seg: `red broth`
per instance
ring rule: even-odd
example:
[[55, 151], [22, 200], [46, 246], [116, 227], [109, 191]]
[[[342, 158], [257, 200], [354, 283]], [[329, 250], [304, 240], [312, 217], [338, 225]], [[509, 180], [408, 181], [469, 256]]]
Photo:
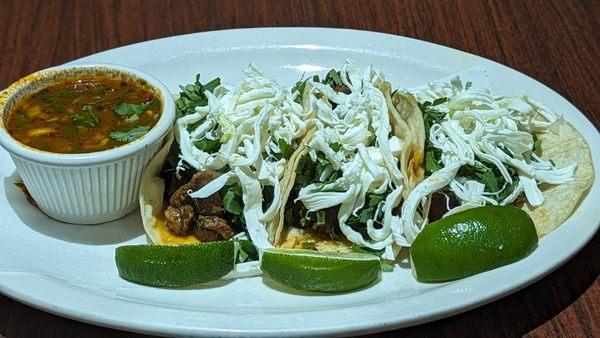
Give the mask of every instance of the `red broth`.
[[154, 94], [140, 84], [99, 76], [65, 81], [45, 88], [20, 100], [11, 111], [6, 124], [7, 130], [15, 139], [33, 148], [56, 153], [87, 153], [111, 149], [128, 143], [144, 135], [156, 124], [160, 116], [161, 104]]

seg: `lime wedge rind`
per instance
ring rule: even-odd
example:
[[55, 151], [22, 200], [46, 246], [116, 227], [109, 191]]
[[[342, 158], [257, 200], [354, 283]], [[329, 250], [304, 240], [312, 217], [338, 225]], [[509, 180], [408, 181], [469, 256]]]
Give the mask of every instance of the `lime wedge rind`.
[[115, 260], [119, 274], [122, 278], [133, 283], [156, 287], [175, 288], [200, 284], [219, 279], [232, 271], [235, 263], [235, 247], [232, 241], [223, 241], [197, 244], [177, 245], [131, 245], [118, 247], [115, 252]]
[[359, 289], [371, 284], [380, 277], [380, 258], [374, 255], [355, 253], [322, 253], [306, 250], [272, 249], [268, 249], [263, 253], [261, 268], [264, 273], [273, 280], [288, 287], [301, 291], [328, 293], [338, 293], [347, 292]]
[[486, 206], [466, 210], [431, 223], [420, 233], [412, 244], [410, 255], [413, 274], [418, 281], [430, 283], [450, 281], [470, 276], [516, 262], [530, 254], [537, 247], [538, 238], [532, 219], [521, 209], [505, 206]]

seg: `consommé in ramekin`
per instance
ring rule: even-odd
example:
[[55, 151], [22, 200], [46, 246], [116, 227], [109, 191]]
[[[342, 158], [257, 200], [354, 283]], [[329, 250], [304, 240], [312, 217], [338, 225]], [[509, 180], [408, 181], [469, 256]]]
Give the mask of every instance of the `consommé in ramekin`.
[[[64, 222], [83, 224], [95, 224], [115, 220], [134, 210], [137, 206], [137, 198], [142, 172], [149, 161], [160, 148], [175, 119], [175, 103], [167, 88], [157, 79], [138, 70], [116, 65], [102, 64], [82, 64], [61, 66], [37, 72], [16, 82], [0, 94], [0, 145], [8, 151], [27, 189], [42, 211], [51, 217]], [[49, 151], [47, 147], [29, 145], [8, 128], [11, 114], [16, 114], [15, 108], [24, 105], [27, 99], [49, 88], [56, 88], [59, 84], [80, 79], [89, 79], [95, 77], [106, 79], [110, 83], [133, 84], [143, 87], [153, 99], [152, 103], [160, 113], [148, 111], [149, 103], [139, 105], [122, 103], [114, 111], [116, 117], [98, 114], [95, 101], [78, 108], [77, 117], [70, 109], [69, 122], [75, 123], [74, 131], [107, 130], [111, 119], [122, 125], [119, 119], [125, 119], [132, 124], [131, 132], [114, 131], [110, 133], [110, 143], [122, 142], [110, 149], [88, 152], [67, 153]], [[153, 125], [133, 126], [142, 114], [155, 114]], [[24, 117], [20, 123], [21, 132], [28, 127], [29, 120]], [[31, 123], [31, 128], [40, 123], [39, 116]], [[38, 127], [34, 133], [51, 132]], [[68, 93], [77, 96], [77, 91]], [[103, 94], [99, 91], [99, 101]], [[102, 109], [108, 109], [98, 103]]]

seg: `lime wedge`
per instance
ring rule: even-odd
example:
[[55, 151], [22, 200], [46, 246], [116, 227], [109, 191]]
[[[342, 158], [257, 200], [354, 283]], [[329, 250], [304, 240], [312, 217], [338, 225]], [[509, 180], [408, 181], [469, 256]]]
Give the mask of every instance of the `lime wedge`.
[[374, 255], [358, 253], [322, 253], [306, 250], [269, 249], [263, 253], [261, 268], [265, 274], [274, 280], [282, 284], [298, 290], [334, 293], [354, 290], [368, 285], [378, 278], [380, 270], [380, 258]]
[[134, 245], [117, 247], [115, 254], [115, 261], [120, 275], [123, 279], [140, 284], [158, 287], [180, 287], [203, 283], [218, 279], [233, 270], [235, 262], [235, 245], [233, 241], [220, 241], [196, 244], [178, 245]]
[[462, 278], [476, 274], [518, 261], [526, 256], [536, 247], [538, 239], [533, 221], [525, 212], [518, 208], [503, 206], [484, 206], [463, 211], [438, 220], [426, 226], [413, 242], [410, 251], [413, 273], [418, 280], [424, 282], [436, 282], [447, 281]]

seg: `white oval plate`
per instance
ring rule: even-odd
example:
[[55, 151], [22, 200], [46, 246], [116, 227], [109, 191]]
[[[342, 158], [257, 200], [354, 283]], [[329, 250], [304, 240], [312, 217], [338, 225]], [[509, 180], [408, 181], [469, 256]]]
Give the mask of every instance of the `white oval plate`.
[[[0, 150], [0, 175], [5, 179], [0, 188], [0, 291], [20, 301], [43, 310], [90, 323], [133, 331], [166, 335], [277, 336], [356, 334], [385, 330], [423, 323], [468, 310], [509, 294], [537, 280], [558, 267], [578, 252], [595, 233], [600, 223], [600, 214], [591, 201], [600, 199], [600, 185], [596, 181], [587, 196], [568, 221], [540, 241], [539, 246], [530, 256], [514, 264], [458, 281], [441, 284], [420, 284], [413, 279], [408, 268], [396, 268], [394, 272], [384, 274], [382, 280], [369, 288], [341, 295], [306, 295], [283, 290], [259, 277], [213, 283], [197, 288], [174, 290], [150, 288], [129, 283], [119, 278], [114, 262], [114, 249], [119, 245], [146, 243], [138, 211], [116, 222], [93, 226], [68, 225], [53, 221], [29, 205], [13, 183], [18, 177], [7, 153]], [[346, 59], [353, 59], [362, 67], [372, 64], [383, 70], [391, 82], [397, 86], [412, 87], [476, 66], [483, 66], [488, 70], [492, 87], [496, 93], [515, 94], [526, 93], [543, 102], [570, 122], [583, 134], [592, 149], [600, 149], [600, 135], [580, 111], [555, 92], [538, 82], [514, 70], [480, 57], [437, 45], [398, 36], [362, 31], [313, 28], [279, 28], [218, 31], [187, 35], [145, 42], [96, 54], [76, 61], [115, 63], [138, 68], [159, 78], [175, 93], [179, 85], [192, 82], [196, 73], [200, 72], [205, 81], [217, 76], [232, 84], [240, 78], [241, 70], [250, 62], [254, 62], [282, 84], [291, 85], [305, 73], [323, 72], [339, 65]], [[595, 175], [600, 176], [600, 157], [594, 152]]]

